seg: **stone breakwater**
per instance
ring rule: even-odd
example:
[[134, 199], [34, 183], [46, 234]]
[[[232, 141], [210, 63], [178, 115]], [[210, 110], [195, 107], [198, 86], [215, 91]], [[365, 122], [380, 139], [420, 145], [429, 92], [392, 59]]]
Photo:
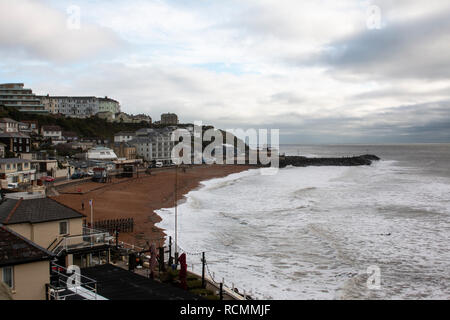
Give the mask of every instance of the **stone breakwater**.
[[290, 165], [297, 167], [318, 166], [356, 166], [371, 165], [373, 161], [377, 161], [381, 159], [374, 155], [368, 154], [364, 155], [350, 157], [332, 158], [310, 158], [299, 156], [290, 156], [280, 157], [279, 163], [280, 169]]

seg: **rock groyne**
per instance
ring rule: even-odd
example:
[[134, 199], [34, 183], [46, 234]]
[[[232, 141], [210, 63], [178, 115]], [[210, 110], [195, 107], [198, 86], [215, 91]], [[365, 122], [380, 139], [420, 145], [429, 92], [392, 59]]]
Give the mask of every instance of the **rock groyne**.
[[365, 155], [355, 156], [351, 157], [331, 158], [310, 158], [299, 156], [290, 156], [280, 157], [279, 165], [281, 169], [282, 168], [291, 165], [296, 167], [317, 166], [356, 166], [371, 165], [373, 161], [377, 161], [381, 159], [374, 155], [367, 154]]

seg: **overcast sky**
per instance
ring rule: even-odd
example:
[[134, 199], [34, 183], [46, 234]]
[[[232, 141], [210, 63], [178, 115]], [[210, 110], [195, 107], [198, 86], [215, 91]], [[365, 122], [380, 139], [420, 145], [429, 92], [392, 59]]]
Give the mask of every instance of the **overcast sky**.
[[87, 0], [0, 0], [0, 82], [23, 82], [37, 94], [108, 96], [120, 101], [123, 111], [130, 113], [147, 113], [156, 121], [163, 112], [176, 112], [182, 122], [200, 121], [222, 128], [279, 128], [282, 143], [335, 143], [450, 142], [450, 0], [381, 0], [377, 1], [337, 0], [221, 0], [126, 0], [91, 1]]

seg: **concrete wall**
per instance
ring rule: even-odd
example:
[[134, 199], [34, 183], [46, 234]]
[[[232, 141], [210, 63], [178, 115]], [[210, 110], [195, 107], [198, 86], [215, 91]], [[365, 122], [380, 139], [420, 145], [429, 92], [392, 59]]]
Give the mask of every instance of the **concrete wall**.
[[[56, 169], [58, 170], [54, 171], [55, 175], [55, 178], [66, 177], [67, 177], [68, 173], [68, 169], [66, 168], [64, 169]], [[74, 168], [71, 172], [73, 173], [75, 171]]]
[[[59, 236], [59, 221], [55, 221], [51, 222], [39, 223], [33, 225], [29, 224], [20, 224], [8, 225], [9, 228], [44, 248], [48, 248], [51, 243]], [[69, 225], [69, 235], [82, 235], [82, 218], [68, 219]], [[73, 240], [81, 242], [82, 241], [81, 237]], [[65, 219], [60, 221], [66, 221]]]
[[[33, 226], [33, 237], [32, 241], [45, 248], [47, 248], [55, 239], [55, 238], [59, 236], [59, 222], [66, 220], [62, 220], [60, 221], [51, 222], [35, 224]], [[67, 220], [69, 223], [69, 231], [68, 229], [70, 235], [82, 235], [82, 218], [74, 219]], [[82, 239], [76, 239], [80, 241]]]
[[50, 282], [49, 261], [40, 261], [42, 262], [37, 262], [19, 265], [14, 266], [14, 287], [12, 291], [14, 300], [46, 300], [45, 284]]
[[22, 223], [24, 224], [20, 224], [8, 225], [8, 229], [9, 228], [17, 233], [30, 240], [31, 240], [32, 234], [32, 225], [28, 223]]

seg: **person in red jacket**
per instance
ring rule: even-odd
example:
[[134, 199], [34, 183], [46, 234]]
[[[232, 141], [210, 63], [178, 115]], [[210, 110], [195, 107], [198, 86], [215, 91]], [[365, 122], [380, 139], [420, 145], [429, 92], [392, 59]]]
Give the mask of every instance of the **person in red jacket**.
[[183, 255], [182, 253], [178, 259], [178, 260], [180, 264], [180, 268], [179, 277], [181, 283], [180, 284], [181, 288], [182, 288], [185, 290], [187, 290], [187, 272], [186, 255], [184, 252]]

